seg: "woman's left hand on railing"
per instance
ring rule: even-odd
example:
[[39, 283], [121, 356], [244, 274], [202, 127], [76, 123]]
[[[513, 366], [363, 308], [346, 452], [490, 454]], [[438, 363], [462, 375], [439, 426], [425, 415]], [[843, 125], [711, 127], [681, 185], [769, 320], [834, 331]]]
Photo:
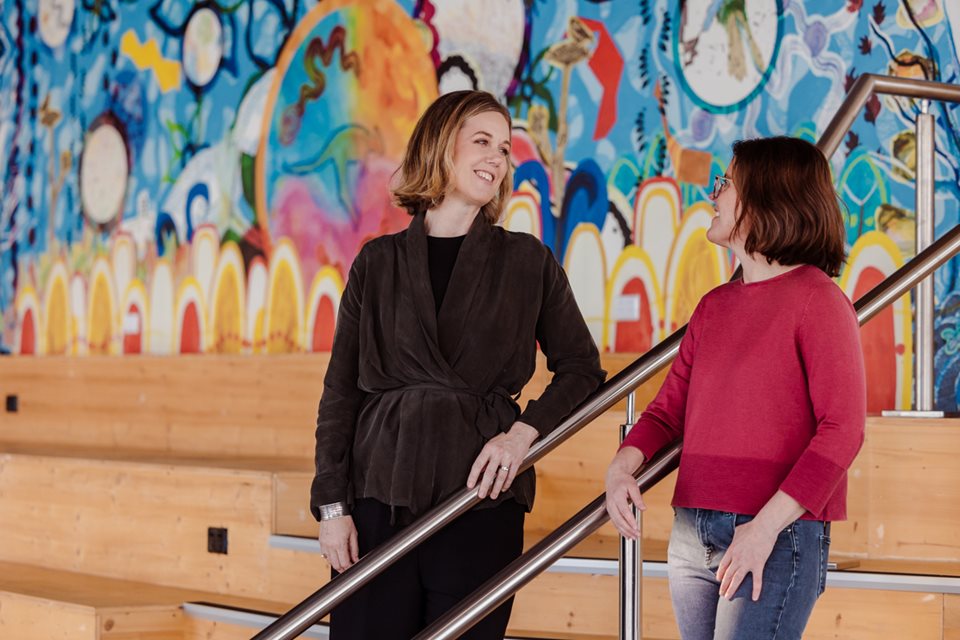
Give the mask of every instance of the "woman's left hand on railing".
[[519, 466], [525, 458], [532, 444], [540, 434], [535, 428], [518, 420], [512, 426], [509, 431], [496, 435], [487, 442], [476, 459], [470, 471], [467, 482], [467, 488], [472, 489], [479, 483], [478, 497], [484, 498], [488, 495], [494, 500], [500, 493], [509, 489], [516, 475]]
[[616, 455], [608, 468], [605, 481], [606, 495], [606, 508], [612, 522], [620, 534], [629, 539], [637, 539], [639, 535], [639, 527], [631, 507], [635, 506], [640, 511], [647, 509], [633, 473], [644, 463], [644, 455], [638, 448], [628, 446], [620, 450]]

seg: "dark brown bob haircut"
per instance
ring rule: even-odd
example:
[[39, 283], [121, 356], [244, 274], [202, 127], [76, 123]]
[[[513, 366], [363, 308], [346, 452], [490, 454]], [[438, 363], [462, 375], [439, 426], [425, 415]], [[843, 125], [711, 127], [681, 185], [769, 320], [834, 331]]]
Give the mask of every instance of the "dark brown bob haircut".
[[[475, 115], [491, 111], [501, 114], [507, 122], [508, 130], [512, 130], [512, 122], [509, 111], [490, 93], [482, 91], [463, 90], [449, 93], [440, 97], [430, 105], [417, 122], [398, 171], [399, 177], [392, 191], [396, 203], [412, 215], [437, 206], [441, 203], [451, 186], [451, 177], [454, 173], [453, 156], [456, 136], [466, 120]], [[493, 225], [498, 221], [512, 193], [513, 185], [513, 168], [508, 158], [506, 174], [495, 197], [489, 202], [482, 206], [480, 212], [484, 220]]]
[[836, 277], [845, 260], [845, 226], [828, 161], [815, 145], [800, 139], [782, 136], [738, 141], [733, 146], [732, 177], [738, 197], [740, 212], [731, 235], [735, 236], [744, 224], [746, 231], [744, 250], [750, 254], [761, 253], [769, 262], [776, 261], [783, 265], [809, 264], [819, 268], [831, 277]]

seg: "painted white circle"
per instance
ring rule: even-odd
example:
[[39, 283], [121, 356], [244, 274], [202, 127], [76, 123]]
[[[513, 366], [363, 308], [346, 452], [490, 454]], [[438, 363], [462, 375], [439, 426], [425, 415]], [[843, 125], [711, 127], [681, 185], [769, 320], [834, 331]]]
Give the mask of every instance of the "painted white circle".
[[123, 136], [112, 124], [105, 123], [92, 130], [87, 137], [81, 159], [81, 200], [84, 212], [91, 221], [98, 224], [107, 224], [121, 213], [129, 175], [129, 167], [126, 146]]
[[[446, 0], [432, 3], [435, 11], [432, 23], [439, 35], [438, 52], [443, 59], [458, 55], [465, 59], [477, 75], [478, 87], [500, 97], [504, 94], [512, 81], [523, 48], [525, 23], [524, 14], [524, 4], [522, 0], [501, 0], [497, 3], [468, 0]], [[459, 88], [473, 88], [467, 76], [460, 71], [453, 74], [449, 81], [444, 75], [441, 93]]]
[[210, 83], [216, 75], [223, 57], [223, 30], [218, 14], [209, 8], [201, 8], [194, 13], [189, 20], [183, 38], [182, 60], [184, 71], [191, 83], [198, 87], [203, 87]]
[[74, 0], [39, 0], [39, 30], [42, 41], [52, 48], [56, 48], [63, 44], [69, 34], [75, 11], [75, 5]]
[[695, 96], [707, 107], [731, 108], [748, 98], [765, 83], [778, 48], [778, 0], [746, 0], [741, 4], [733, 3], [733, 8], [710, 0], [691, 0], [683, 4], [680, 15], [679, 40], [676, 44], [680, 69], [685, 83]]

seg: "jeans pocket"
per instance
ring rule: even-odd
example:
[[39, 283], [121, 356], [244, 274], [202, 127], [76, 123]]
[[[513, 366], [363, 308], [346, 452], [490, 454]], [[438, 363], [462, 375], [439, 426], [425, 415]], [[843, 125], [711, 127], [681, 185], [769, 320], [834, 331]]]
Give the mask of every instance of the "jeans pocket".
[[820, 557], [820, 573], [818, 589], [817, 593], [818, 597], [825, 591], [827, 575], [827, 570], [829, 554], [829, 550], [831, 542], [830, 536], [822, 533], [819, 537]]

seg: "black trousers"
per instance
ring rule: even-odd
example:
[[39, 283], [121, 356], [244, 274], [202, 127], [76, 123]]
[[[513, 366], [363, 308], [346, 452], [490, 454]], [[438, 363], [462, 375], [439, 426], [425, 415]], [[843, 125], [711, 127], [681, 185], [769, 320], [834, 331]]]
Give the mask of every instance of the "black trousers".
[[[331, 640], [409, 640], [451, 608], [522, 553], [525, 509], [514, 500], [506, 500], [499, 506], [487, 509], [471, 510], [421, 544], [332, 611], [330, 624]], [[371, 499], [360, 499], [354, 507], [352, 513], [357, 530], [361, 557], [404, 528], [391, 522], [391, 507]], [[460, 637], [471, 640], [503, 640], [513, 603], [512, 598]]]

